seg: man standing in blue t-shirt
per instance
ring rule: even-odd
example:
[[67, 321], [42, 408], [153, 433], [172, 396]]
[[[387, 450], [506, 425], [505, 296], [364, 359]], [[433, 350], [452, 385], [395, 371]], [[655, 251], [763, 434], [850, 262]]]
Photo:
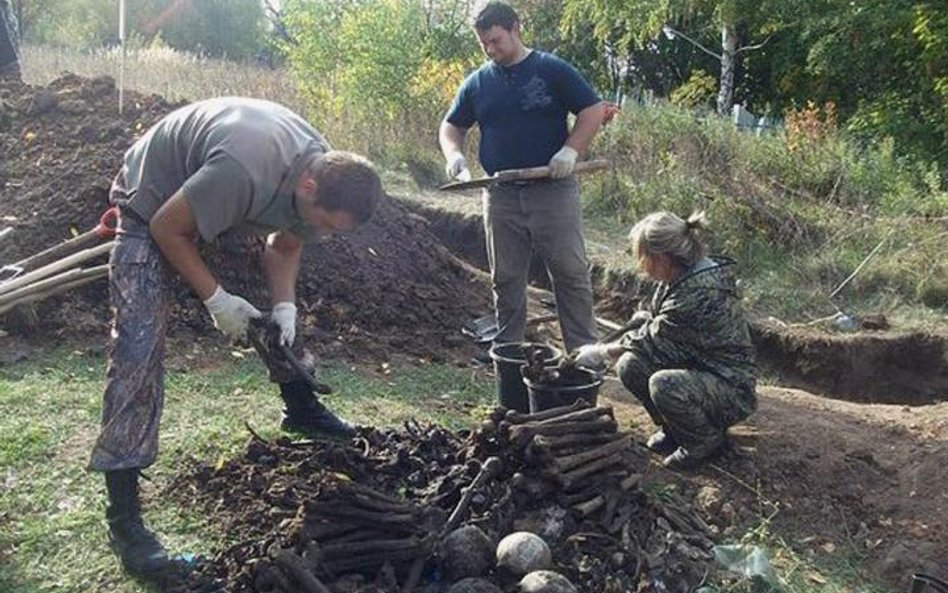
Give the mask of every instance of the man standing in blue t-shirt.
[[[481, 133], [479, 159], [487, 174], [508, 169], [549, 165], [551, 172], [550, 178], [525, 182], [495, 184], [483, 193], [484, 219], [498, 328], [497, 343], [523, 341], [526, 321], [526, 289], [531, 254], [536, 251], [549, 269], [565, 344], [568, 351], [597, 341], [592, 305], [593, 298], [583, 238], [578, 183], [572, 174], [578, 154], [584, 151], [603, 122], [606, 107], [592, 88], [570, 64], [551, 54], [525, 47], [521, 39], [519, 17], [509, 5], [491, 1], [476, 17], [475, 30], [484, 52], [492, 60], [468, 76], [461, 86], [439, 130], [439, 142], [447, 162], [446, 171], [449, 177], [465, 180], [471, 176], [462, 150], [467, 130], [476, 123]], [[567, 127], [568, 113], [577, 115], [572, 130]]]

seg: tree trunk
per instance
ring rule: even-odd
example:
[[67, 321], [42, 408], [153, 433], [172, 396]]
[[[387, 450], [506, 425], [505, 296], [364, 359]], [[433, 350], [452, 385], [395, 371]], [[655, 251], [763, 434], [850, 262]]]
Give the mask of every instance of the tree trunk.
[[721, 70], [719, 92], [717, 99], [717, 109], [720, 115], [729, 116], [732, 107], [735, 69], [735, 58], [737, 46], [737, 34], [734, 25], [726, 22], [722, 27], [722, 35]]

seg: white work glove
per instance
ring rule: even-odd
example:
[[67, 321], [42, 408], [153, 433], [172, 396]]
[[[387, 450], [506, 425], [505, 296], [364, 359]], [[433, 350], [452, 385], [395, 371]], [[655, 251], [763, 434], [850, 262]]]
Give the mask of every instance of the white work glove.
[[250, 319], [262, 317], [262, 313], [246, 300], [240, 297], [231, 294], [224, 290], [218, 285], [212, 296], [205, 300], [204, 304], [210, 313], [214, 322], [215, 327], [230, 337], [235, 338], [243, 337], [246, 333]]
[[460, 151], [452, 152], [446, 160], [445, 172], [449, 179], [456, 179], [463, 182], [471, 180], [471, 174], [464, 156]]
[[550, 177], [555, 179], [567, 177], [573, 173], [578, 155], [577, 151], [565, 144], [550, 160], [548, 165], [550, 169]]
[[281, 302], [274, 305], [271, 314], [271, 319], [280, 329], [280, 343], [287, 346], [292, 346], [295, 338], [296, 328], [297, 307], [291, 302]]
[[572, 358], [575, 365], [593, 370], [599, 370], [604, 368], [608, 359], [607, 346], [604, 344], [589, 344], [581, 346], [573, 352]]
[[630, 320], [630, 322], [632, 325], [631, 329], [637, 329], [649, 323], [652, 319], [651, 313], [646, 310], [639, 310], [634, 313]]

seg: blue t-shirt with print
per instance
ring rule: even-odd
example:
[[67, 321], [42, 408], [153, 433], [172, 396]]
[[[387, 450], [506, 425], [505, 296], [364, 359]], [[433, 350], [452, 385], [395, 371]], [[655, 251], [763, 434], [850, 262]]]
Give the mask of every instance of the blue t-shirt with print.
[[450, 124], [466, 129], [477, 123], [481, 134], [479, 159], [488, 175], [500, 170], [547, 165], [550, 159], [568, 139], [567, 114], [571, 112], [575, 114], [601, 101], [595, 91], [569, 63], [549, 53], [534, 50], [520, 63], [507, 67], [489, 62], [467, 77], [461, 86], [445, 118]]

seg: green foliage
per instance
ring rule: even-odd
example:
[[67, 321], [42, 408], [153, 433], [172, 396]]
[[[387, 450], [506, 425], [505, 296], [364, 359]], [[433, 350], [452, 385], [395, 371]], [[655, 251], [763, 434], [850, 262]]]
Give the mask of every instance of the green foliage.
[[[603, 191], [591, 193], [590, 213], [620, 220], [625, 226], [654, 210], [670, 210], [684, 215], [695, 209], [706, 210], [713, 221], [713, 251], [737, 257], [748, 282], [747, 296], [754, 309], [768, 314], [820, 317], [833, 310], [826, 296], [884, 239], [884, 246], [842, 295], [868, 309], [908, 304], [944, 308], [948, 263], [943, 256], [946, 235], [942, 221], [948, 214], [948, 189], [934, 164], [921, 165], [899, 157], [892, 140], [869, 145], [854, 141], [849, 134], [827, 125], [801, 124], [800, 128], [814, 133], [804, 141], [795, 141], [789, 132], [759, 137], [737, 131], [727, 122], [713, 116], [699, 118], [691, 111], [659, 103], [642, 106], [627, 105], [608, 130], [608, 151], [619, 164], [619, 173]], [[815, 110], [800, 117], [814, 118]]]
[[[202, 54], [235, 58], [249, 58], [264, 46], [266, 33], [262, 7], [258, 0], [203, 0], [199, 2], [175, 0], [140, 0], [127, 2], [127, 35], [139, 45], [146, 45], [153, 42], [164, 43], [176, 49]], [[23, 27], [24, 37], [27, 41], [86, 50], [119, 43], [119, 9], [116, 0], [39, 0], [26, 7]]]
[[806, 75], [786, 98], [800, 100], [802, 94], [817, 101], [834, 100], [848, 129], [869, 143], [887, 137], [893, 137], [900, 152], [910, 154], [919, 160], [939, 162], [943, 170], [948, 167], [948, 115], [946, 97], [943, 92], [948, 71], [948, 56], [945, 39], [948, 34], [948, 14], [928, 3], [905, 0], [873, 0], [856, 4], [845, 2], [829, 2], [801, 33], [798, 45], [805, 51]]
[[402, 112], [411, 109], [413, 74], [418, 71], [424, 58], [423, 45], [418, 43], [418, 31], [423, 30], [425, 21], [420, 4], [395, 0], [368, 0], [356, 11], [352, 11], [343, 20], [338, 31], [342, 60], [337, 62], [339, 91], [358, 116], [374, 116], [385, 123], [393, 122]]
[[284, 5], [285, 24], [292, 39], [281, 45], [294, 78], [308, 103], [308, 115], [336, 145], [363, 152], [384, 160], [401, 160], [417, 151], [434, 154], [438, 124], [463, 77], [477, 62], [479, 54], [473, 34], [464, 23], [466, 3], [454, 0], [424, 5], [421, 0], [352, 0], [348, 2], [325, 0], [291, 0]]
[[160, 28], [164, 42], [176, 49], [185, 50], [204, 55], [245, 59], [251, 57], [263, 48], [265, 33], [265, 22], [260, 0], [202, 0], [198, 2], [188, 2], [183, 10], [174, 14], [167, 26]]
[[[669, 23], [714, 52], [718, 52], [722, 26], [732, 26], [739, 33], [738, 45], [755, 47], [739, 53], [735, 100], [749, 106], [752, 111], [776, 114], [812, 101], [821, 104], [830, 100], [837, 105], [841, 125], [862, 142], [872, 144], [891, 136], [895, 141], [897, 151], [921, 162], [937, 162], [943, 173], [948, 169], [948, 10], [933, 2], [915, 0], [821, 1], [789, 0], [760, 2], [749, 0], [564, 0], [561, 26], [569, 39], [594, 38], [602, 55], [612, 54], [637, 66], [627, 79], [630, 84], [642, 84], [663, 96], [669, 96], [675, 86], [687, 87], [675, 95], [676, 102], [694, 90], [694, 72], [713, 66], [712, 58], [692, 59], [699, 50], [680, 37], [667, 43], [659, 37], [662, 24]], [[662, 64], [675, 66], [667, 71], [655, 64], [656, 56]]]
[[670, 94], [670, 101], [675, 105], [688, 108], [705, 107], [710, 107], [713, 101], [717, 91], [717, 79], [702, 70], [697, 70], [692, 72], [691, 76], [688, 81], [681, 85]]

